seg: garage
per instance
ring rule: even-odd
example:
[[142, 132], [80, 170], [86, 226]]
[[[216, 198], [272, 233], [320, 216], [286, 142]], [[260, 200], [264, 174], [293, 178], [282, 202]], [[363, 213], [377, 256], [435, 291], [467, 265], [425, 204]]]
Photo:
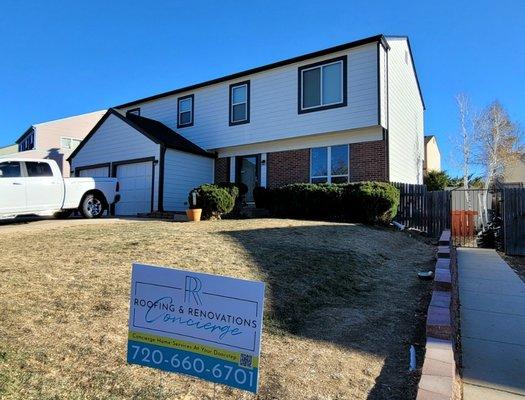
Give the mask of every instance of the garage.
[[103, 177], [110, 177], [110, 164], [105, 164], [97, 166], [92, 166], [78, 169], [76, 172], [75, 176], [80, 177], [90, 177], [94, 178]]
[[111, 108], [75, 150], [68, 159], [76, 177], [118, 177], [120, 200], [110, 212], [115, 215], [134, 216], [152, 213], [159, 211], [182, 212], [188, 207], [187, 197], [190, 190], [202, 184], [213, 182], [215, 155], [203, 149], [160, 122], [133, 114], [123, 115]]
[[115, 205], [115, 214], [123, 216], [131, 216], [148, 213], [153, 211], [153, 199], [154, 195], [153, 188], [154, 160], [149, 161], [135, 162], [128, 162], [120, 164], [116, 164], [114, 167], [116, 171], [115, 175], [119, 181], [121, 200]]

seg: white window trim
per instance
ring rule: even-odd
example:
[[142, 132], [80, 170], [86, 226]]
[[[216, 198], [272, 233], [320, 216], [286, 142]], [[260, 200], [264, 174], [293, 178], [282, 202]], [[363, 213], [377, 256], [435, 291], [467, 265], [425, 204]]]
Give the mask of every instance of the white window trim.
[[[350, 149], [348, 144], [346, 145], [347, 149], [347, 164], [348, 170], [347, 174], [339, 175], [332, 175], [331, 170], [331, 153], [332, 147], [337, 147], [342, 145], [327, 146], [323, 146], [312, 148], [310, 150], [310, 164], [309, 166], [310, 182], [311, 184], [313, 179], [318, 179], [325, 178], [327, 179], [326, 183], [332, 183], [332, 178], [336, 178], [345, 177], [347, 178], [347, 182], [350, 182]], [[313, 149], [321, 149], [326, 147], [327, 151], [327, 175], [317, 176], [312, 176], [312, 167]]]
[[[246, 84], [239, 84], [241, 85], [232, 86], [230, 95], [232, 100], [231, 103], [231, 108], [230, 112], [231, 116], [231, 123], [235, 123], [242, 122], [248, 120], [248, 111], [247, 107], [248, 101], [248, 85]], [[244, 104], [245, 110], [245, 118], [237, 120], [234, 119], [234, 114], [233, 110], [235, 105], [242, 105], [240, 104]], [[239, 102], [235, 103], [234, 101], [234, 97], [233, 93], [235, 89], [240, 88], [241, 88], [244, 87], [245, 89], [245, 96], [246, 100], [242, 102]]]
[[[332, 62], [301, 70], [301, 110], [307, 110], [322, 107], [340, 104], [344, 103], [344, 64], [342, 60], [337, 60], [339, 61]], [[340, 72], [341, 84], [340, 88], [340, 92], [341, 100], [336, 102], [328, 103], [323, 103], [323, 68], [330, 65], [334, 65], [335, 64], [341, 64]], [[308, 107], [304, 107], [304, 73], [315, 69], [320, 69], [320, 104], [318, 105]]]
[[65, 139], [69, 139], [71, 145], [71, 141], [76, 140], [74, 141], [78, 141], [77, 148], [82, 141], [82, 139], [70, 137], [65, 136], [61, 136], [60, 139], [60, 148], [62, 149], [69, 150], [73, 150], [71, 147], [67, 148], [62, 146], [62, 140]]
[[[178, 99], [178, 103], [177, 107], [178, 113], [178, 125], [181, 127], [185, 126], [190, 125], [193, 123], [193, 98], [191, 97], [187, 97], [182, 99]], [[185, 101], [189, 101], [190, 103], [190, 110], [186, 111], [181, 111], [181, 109], [180, 104]], [[190, 121], [186, 123], [182, 123], [181, 120], [181, 115], [184, 113], [190, 113]]]

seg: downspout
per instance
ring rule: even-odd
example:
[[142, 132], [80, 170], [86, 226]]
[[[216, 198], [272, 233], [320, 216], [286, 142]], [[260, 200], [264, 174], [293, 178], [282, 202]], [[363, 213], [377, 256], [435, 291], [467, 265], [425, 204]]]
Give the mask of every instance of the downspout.
[[163, 203], [164, 181], [164, 173], [165, 159], [166, 147], [163, 145], [160, 146], [159, 169], [159, 177], [158, 200], [158, 209], [159, 213], [164, 211]]

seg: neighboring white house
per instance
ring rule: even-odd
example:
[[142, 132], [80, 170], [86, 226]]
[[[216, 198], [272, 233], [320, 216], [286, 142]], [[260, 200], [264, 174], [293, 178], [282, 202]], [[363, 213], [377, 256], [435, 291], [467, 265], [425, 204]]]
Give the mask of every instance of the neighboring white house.
[[127, 181], [121, 185], [122, 205], [116, 213], [132, 214], [159, 210], [180, 211], [185, 210], [188, 190], [205, 182], [242, 181], [250, 188], [246, 199], [251, 200], [251, 189], [256, 186], [274, 187], [295, 182], [341, 182], [371, 180], [422, 183], [424, 151], [424, 106], [408, 38], [377, 36], [360, 40], [120, 105], [108, 112], [70, 157], [72, 171], [79, 175], [116, 176]]
[[423, 171], [426, 173], [432, 171], [441, 172], [441, 159], [440, 152], [435, 135], [429, 135], [424, 137], [425, 147], [425, 151]]
[[104, 115], [105, 110], [94, 112], [36, 124], [28, 128], [19, 138], [16, 142], [17, 147], [12, 147], [12, 153], [4, 152], [0, 157], [41, 158], [53, 159], [57, 162], [64, 176], [69, 177], [70, 169], [67, 159], [100, 119]]

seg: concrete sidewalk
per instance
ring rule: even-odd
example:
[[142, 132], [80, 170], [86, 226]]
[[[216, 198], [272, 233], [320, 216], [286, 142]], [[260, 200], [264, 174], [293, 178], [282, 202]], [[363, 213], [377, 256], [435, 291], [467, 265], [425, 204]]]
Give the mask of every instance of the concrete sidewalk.
[[525, 399], [525, 284], [493, 249], [458, 248], [458, 271], [461, 326], [462, 370], [464, 400], [493, 399], [498, 400]]

